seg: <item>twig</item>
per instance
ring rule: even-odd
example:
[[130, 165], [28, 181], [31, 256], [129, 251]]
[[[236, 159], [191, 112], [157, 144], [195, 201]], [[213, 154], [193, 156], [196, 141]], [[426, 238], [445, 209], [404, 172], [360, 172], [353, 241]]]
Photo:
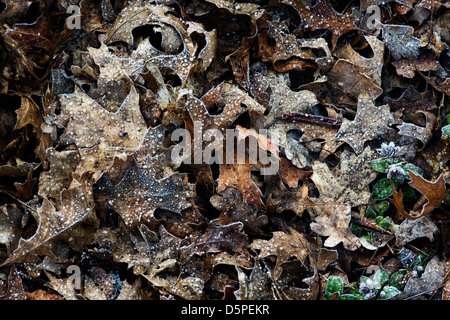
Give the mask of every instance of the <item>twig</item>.
[[283, 114], [282, 115], [282, 119], [291, 119], [296, 120], [307, 123], [322, 125], [334, 127], [339, 127], [342, 125], [342, 121], [332, 118], [321, 116], [320, 116], [298, 112], [289, 111]]

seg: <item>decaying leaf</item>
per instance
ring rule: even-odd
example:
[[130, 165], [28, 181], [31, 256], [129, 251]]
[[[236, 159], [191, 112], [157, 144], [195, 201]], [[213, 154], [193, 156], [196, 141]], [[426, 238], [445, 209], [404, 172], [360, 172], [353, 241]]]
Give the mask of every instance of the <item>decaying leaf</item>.
[[268, 219], [261, 208], [256, 205], [244, 201], [240, 192], [233, 188], [228, 188], [211, 198], [211, 204], [216, 208], [222, 211], [218, 219], [220, 224], [224, 225], [239, 221], [243, 223], [244, 229], [248, 234], [260, 234], [264, 233], [262, 229], [267, 223]]
[[445, 186], [444, 174], [442, 174], [433, 182], [427, 180], [413, 172], [408, 169], [412, 181], [408, 183], [427, 198], [427, 201], [424, 205], [419, 216], [423, 216], [431, 213], [431, 211], [440, 206], [442, 202], [446, 197], [448, 192]]
[[[95, 180], [99, 178], [102, 172], [109, 168], [112, 163], [114, 155], [129, 154], [135, 152], [146, 134], [146, 125], [139, 109], [139, 96], [134, 86], [118, 111], [114, 113], [109, 112], [98, 104], [78, 87], [73, 94], [60, 96], [62, 107], [62, 114], [69, 119], [62, 139], [75, 142], [80, 154], [80, 162], [76, 170], [80, 175], [86, 171], [93, 171]], [[104, 126], [111, 129], [103, 130]], [[99, 120], [105, 122], [99, 125]]]
[[[409, 184], [410, 185], [422, 194], [425, 199], [426, 203], [418, 202], [418, 204], [422, 206], [421, 212], [416, 214], [416, 215], [408, 213], [404, 208], [403, 203], [403, 194], [401, 190], [397, 192], [392, 186], [393, 196], [392, 202], [400, 213], [410, 220], [415, 220], [430, 214], [434, 209], [440, 207], [442, 203], [447, 196], [448, 192], [445, 186], [444, 174], [441, 174], [437, 180], [432, 182], [408, 170], [412, 180]], [[421, 209], [419, 207], [415, 210]]]
[[114, 185], [111, 181], [107, 173], [103, 175], [97, 183], [95, 189], [102, 201], [108, 201], [113, 209], [117, 211], [128, 226], [134, 227], [142, 223], [150, 222], [153, 216], [154, 211], [158, 208], [166, 209], [171, 211], [178, 212], [189, 207], [191, 204], [186, 200], [193, 196], [193, 189], [192, 185], [188, 183], [185, 176], [179, 173], [174, 173], [164, 177], [159, 178], [155, 177], [160, 170], [158, 157], [152, 158], [148, 158], [140, 165], [133, 159], [129, 168], [122, 179], [118, 184]]
[[18, 246], [7, 260], [1, 264], [5, 265], [20, 261], [30, 254], [45, 253], [46, 255], [55, 256], [51, 251], [51, 241], [54, 241], [66, 231], [92, 216], [94, 211], [92, 189], [74, 180], [71, 187], [61, 192], [60, 201], [61, 204], [58, 210], [47, 198], [44, 198], [42, 205], [37, 209], [35, 213], [38, 226], [34, 235], [28, 239], [20, 239]]
[[304, 21], [306, 28], [311, 30], [320, 29], [329, 29], [332, 34], [332, 45], [334, 46], [340, 36], [349, 31], [357, 28], [351, 18], [351, 13], [340, 14], [335, 11], [328, 0], [318, 2], [312, 7], [307, 6], [298, 0], [282, 0], [283, 3], [293, 6], [298, 12]]
[[219, 225], [217, 220], [212, 220], [203, 234], [194, 241], [193, 252], [199, 255], [211, 252], [242, 252], [245, 245], [247, 245], [247, 238], [245, 234], [241, 232], [243, 226], [243, 222], [237, 222], [226, 225]]
[[405, 286], [404, 292], [395, 298], [399, 299], [412, 298], [412, 299], [417, 298], [421, 295], [427, 294], [431, 294], [435, 290], [441, 285], [446, 275], [447, 263], [440, 261], [438, 257], [433, 257], [426, 267], [424, 272], [420, 278], [414, 277], [410, 278]]
[[398, 60], [402, 58], [413, 59], [417, 57], [419, 53], [420, 40], [413, 36], [414, 28], [409, 26], [397, 25], [382, 25], [383, 40], [388, 48], [394, 59]]
[[274, 232], [273, 237], [269, 240], [256, 240], [251, 243], [250, 247], [253, 249], [260, 250], [258, 258], [263, 258], [272, 255], [276, 255], [276, 264], [274, 268], [274, 273], [273, 278], [277, 280], [282, 271], [282, 263], [288, 261], [291, 257], [295, 257], [304, 264], [309, 252], [309, 244], [306, 238], [302, 235], [294, 230], [290, 230], [291, 234], [287, 234], [283, 232]]
[[415, 220], [411, 220], [407, 219], [402, 222], [399, 227], [397, 232], [395, 234], [397, 241], [398, 245], [403, 246], [407, 243], [421, 237], [426, 237], [433, 242], [435, 234], [439, 231], [437, 227], [428, 216], [425, 216]]
[[421, 56], [417, 59], [413, 60], [401, 59], [391, 63], [396, 67], [397, 74], [398, 74], [407, 78], [413, 78], [416, 70], [424, 72], [429, 71], [436, 71], [440, 65], [438, 61], [432, 57], [427, 57]]
[[450, 18], [448, 0], [363, 0], [359, 1], [303, 0], [128, 0], [0, 0], [0, 102], [0, 300], [246, 300], [449, 299], [449, 172], [450, 149], [449, 72]]
[[374, 158], [374, 154], [367, 146], [362, 153], [357, 156], [348, 151], [343, 153], [341, 157], [340, 172], [339, 176], [335, 176], [325, 163], [317, 161], [313, 164], [312, 169], [313, 173], [311, 179], [319, 190], [320, 196], [317, 201], [320, 202], [322, 198], [327, 199], [331, 199], [333, 203], [341, 205], [357, 206], [367, 204], [371, 195], [367, 186], [376, 177], [376, 173], [368, 169], [370, 160]]
[[[188, 26], [179, 19], [170, 14], [172, 8], [162, 5], [152, 4], [151, 1], [145, 1], [137, 0], [129, 5], [118, 15], [114, 24], [107, 35], [106, 44], [116, 41], [124, 41], [130, 45], [136, 42], [132, 33], [135, 28], [144, 25], [154, 25], [156, 30], [161, 33], [162, 37], [161, 45], [164, 51], [159, 50], [151, 45], [151, 53], [147, 55], [149, 60], [161, 67], [168, 67], [174, 70], [179, 76], [184, 84], [193, 67], [197, 46], [192, 40], [188, 30]], [[182, 51], [178, 54], [179, 47], [182, 47]]]
[[324, 236], [328, 237], [324, 244], [326, 247], [334, 247], [341, 242], [343, 243], [344, 247], [350, 250], [356, 250], [360, 245], [360, 240], [350, 231], [349, 224], [351, 217], [351, 208], [347, 205], [336, 205], [331, 203], [329, 204], [322, 204], [311, 209], [316, 217], [314, 218], [315, 222], [311, 223], [311, 229], [318, 234]]
[[377, 107], [372, 100], [366, 96], [360, 96], [358, 99], [358, 110], [354, 120], [353, 121], [343, 120], [343, 123], [335, 137], [341, 141], [347, 142], [358, 155], [364, 150], [364, 145], [365, 141], [376, 139], [389, 131], [389, 126], [395, 123], [395, 119], [390, 112], [388, 106], [381, 106]]
[[228, 188], [234, 188], [238, 190], [242, 195], [244, 202], [251, 203], [264, 208], [264, 204], [261, 199], [262, 193], [251, 177], [251, 170], [258, 170], [262, 167], [257, 164], [252, 165], [252, 164], [245, 163], [243, 164], [224, 164], [220, 165], [220, 175], [217, 181], [217, 191], [219, 192], [223, 191]]

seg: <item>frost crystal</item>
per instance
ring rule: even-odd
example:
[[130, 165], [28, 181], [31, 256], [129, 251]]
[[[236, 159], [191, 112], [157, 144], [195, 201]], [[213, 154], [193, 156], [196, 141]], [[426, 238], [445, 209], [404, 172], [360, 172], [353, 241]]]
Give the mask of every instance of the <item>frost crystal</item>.
[[398, 154], [400, 150], [400, 147], [396, 146], [395, 145], [393, 142], [388, 143], [390, 144], [384, 143], [382, 143], [381, 148], [377, 149], [377, 151], [380, 155], [382, 157], [391, 158]]

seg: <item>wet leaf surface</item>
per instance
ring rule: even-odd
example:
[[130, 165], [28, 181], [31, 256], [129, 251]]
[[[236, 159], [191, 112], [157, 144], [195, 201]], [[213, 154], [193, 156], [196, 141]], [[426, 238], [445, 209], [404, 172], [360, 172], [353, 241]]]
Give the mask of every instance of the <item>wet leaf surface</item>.
[[[255, 1], [207, 0], [135, 0], [127, 1], [5, 0], [0, 3], [0, 85], [0, 300], [233, 300], [256, 299], [319, 300], [423, 299], [449, 300], [449, 133], [450, 119], [449, 90], [450, 7], [446, 1], [385, 1], [285, 0]], [[75, 5], [81, 15], [70, 16], [68, 5]]]

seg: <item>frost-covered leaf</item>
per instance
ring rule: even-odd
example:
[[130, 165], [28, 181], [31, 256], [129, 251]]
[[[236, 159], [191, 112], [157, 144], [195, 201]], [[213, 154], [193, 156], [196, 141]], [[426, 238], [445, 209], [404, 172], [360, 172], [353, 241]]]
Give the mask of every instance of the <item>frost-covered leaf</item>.
[[419, 54], [420, 40], [413, 36], [414, 28], [410, 26], [400, 25], [382, 25], [382, 33], [383, 39], [391, 54], [393, 58], [397, 60], [402, 58], [411, 59], [417, 58]]
[[352, 232], [349, 226], [351, 215], [351, 207], [347, 205], [336, 205], [331, 202], [328, 204], [322, 204], [311, 208], [314, 216], [314, 222], [310, 223], [311, 230], [320, 235], [328, 237], [324, 243], [325, 247], [334, 247], [342, 242], [345, 248], [351, 250], [356, 250], [360, 245], [360, 241]]
[[60, 201], [60, 206], [58, 209], [45, 197], [42, 204], [35, 213], [38, 224], [37, 230], [31, 238], [20, 240], [18, 246], [11, 255], [2, 265], [5, 265], [21, 261], [29, 255], [41, 253], [52, 256], [50, 244], [65, 232], [73, 228], [78, 224], [87, 219], [95, 214], [93, 203], [92, 189], [88, 185], [84, 185], [74, 180], [71, 187], [61, 192]]
[[268, 223], [268, 219], [263, 210], [257, 206], [251, 203], [245, 202], [240, 192], [233, 188], [228, 188], [218, 194], [210, 198], [210, 203], [217, 209], [222, 211], [218, 219], [222, 225], [240, 221], [244, 224], [244, 230], [249, 234], [263, 234], [262, 228]]
[[448, 136], [450, 136], [450, 125], [445, 125], [447, 126], [442, 127], [442, 132]]
[[416, 220], [410, 220], [406, 219], [399, 225], [398, 229], [395, 233], [396, 238], [399, 246], [403, 246], [408, 243], [418, 238], [425, 237], [432, 241], [433, 241], [435, 236], [439, 231], [435, 223], [427, 216], [420, 218]]
[[252, 179], [251, 175], [251, 171], [257, 171], [261, 169], [261, 164], [253, 164], [245, 163], [241, 164], [235, 163], [237, 164], [220, 164], [220, 175], [217, 181], [217, 191], [221, 192], [228, 188], [235, 188], [240, 192], [243, 198], [244, 202], [256, 205], [260, 207], [265, 207], [265, 206], [261, 199], [262, 195], [261, 191]]
[[312, 8], [304, 4], [299, 0], [283, 0], [282, 3], [290, 5], [296, 9], [304, 21], [306, 29], [310, 30], [323, 29], [327, 29], [331, 31], [332, 35], [332, 45], [334, 46], [340, 36], [349, 31], [357, 28], [351, 18], [351, 12], [340, 14], [335, 11], [328, 0], [318, 2]]
[[1, 297], [2, 300], [25, 300], [27, 299], [27, 295], [23, 287], [22, 280], [15, 266], [13, 265], [10, 270], [9, 276], [8, 277], [6, 294]]
[[398, 126], [399, 134], [405, 136], [412, 137], [421, 141], [424, 147], [428, 143], [431, 138], [433, 134], [433, 129], [436, 122], [436, 118], [434, 114], [430, 112], [422, 111], [418, 111], [418, 113], [422, 113], [426, 119], [426, 127], [419, 126], [411, 123], [403, 123]]
[[267, 179], [268, 185], [266, 192], [267, 196], [267, 202], [266, 200], [267, 207], [280, 213], [286, 210], [291, 210], [295, 212], [298, 216], [302, 216], [302, 215], [306, 209], [315, 205], [313, 201], [309, 199], [308, 194], [308, 184], [304, 182], [298, 191], [291, 191], [286, 188], [283, 182], [280, 178], [276, 177], [271, 177]]
[[375, 106], [374, 102], [366, 95], [361, 95], [358, 99], [358, 109], [354, 120], [351, 121], [344, 119], [341, 127], [336, 135], [336, 138], [341, 141], [347, 142], [358, 155], [364, 150], [364, 144], [366, 141], [376, 139], [382, 135], [388, 133], [390, 129], [389, 126], [395, 123], [395, 120], [390, 111], [388, 105], [380, 106]]
[[246, 275], [244, 271], [237, 267], [239, 284], [239, 289], [234, 292], [234, 294], [237, 300], [254, 300], [261, 299], [270, 300], [274, 299], [271, 288], [272, 284], [270, 278], [270, 272], [267, 267], [263, 262], [257, 261], [249, 276]]
[[401, 294], [397, 295], [396, 299], [416, 298], [416, 299], [423, 295], [430, 295], [442, 284], [446, 274], [446, 263], [442, 261], [435, 255], [427, 265], [424, 272], [420, 278], [416, 277], [411, 277], [406, 284], [404, 289]]
[[[383, 90], [376, 84], [372, 78], [372, 72], [369, 70], [365, 70], [352, 63], [346, 59], [339, 59], [334, 65], [331, 70], [327, 73], [328, 83], [350, 97], [352, 101], [359, 100], [360, 95], [365, 95], [374, 100], [382, 94]], [[378, 69], [375, 73], [379, 73]]]
[[304, 264], [310, 250], [312, 250], [312, 246], [303, 235], [292, 229], [290, 229], [290, 234], [283, 232], [274, 232], [273, 237], [269, 240], [260, 240], [258, 239], [253, 241], [250, 246], [253, 249], [260, 250], [258, 258], [263, 258], [272, 255], [276, 256], [276, 263], [274, 270], [273, 278], [277, 280], [282, 271], [282, 264], [287, 261], [292, 257], [295, 257]]
[[421, 72], [432, 71], [436, 71], [440, 65], [438, 61], [434, 57], [426, 56], [421, 56], [414, 60], [401, 59], [396, 61], [392, 62], [392, 65], [396, 68], [397, 74], [403, 76], [407, 78], [414, 78], [416, 70]]
[[187, 199], [194, 196], [193, 190], [193, 185], [189, 184], [185, 175], [178, 173], [173, 173], [167, 176], [158, 178], [158, 174], [163, 168], [159, 167], [161, 157], [157, 157], [152, 158], [148, 157], [143, 163], [139, 164], [133, 159], [129, 168], [118, 184], [114, 185], [111, 181], [108, 173], [105, 173], [97, 182], [94, 189], [96, 193], [101, 201], [107, 201], [110, 206], [119, 213], [128, 227], [135, 227], [142, 223], [150, 222], [153, 216], [154, 211], [158, 208], [169, 210], [174, 212], [178, 212], [191, 206]]
[[160, 227], [159, 232], [159, 237], [153, 232], [148, 229], [145, 225], [141, 225], [139, 228], [145, 242], [145, 246], [141, 250], [141, 254], [148, 258], [147, 271], [142, 275], [154, 286], [168, 292], [189, 300], [200, 299], [204, 296], [204, 285], [211, 275], [210, 266], [203, 264], [199, 256], [194, 256], [192, 250], [192, 246], [184, 246], [179, 238], [175, 237], [166, 231], [164, 227]]
[[95, 179], [99, 178], [102, 172], [110, 167], [113, 161], [114, 156], [133, 153], [140, 144], [146, 133], [147, 127], [139, 109], [139, 97], [136, 89], [132, 87], [127, 97], [117, 112], [113, 113], [108, 111], [99, 105], [78, 87], [73, 94], [65, 94], [60, 96], [62, 108], [62, 116], [69, 120], [61, 140], [74, 141], [80, 152], [80, 162], [77, 168], [77, 172], [81, 175], [84, 171], [93, 171]]
[[46, 156], [49, 162], [49, 170], [41, 173], [39, 181], [39, 189], [38, 194], [43, 197], [47, 197], [58, 198], [62, 190], [69, 187], [72, 180], [72, 172], [74, 172], [80, 160], [79, 154], [77, 150], [56, 151], [53, 147], [46, 150]]
[[[163, 51], [160, 50], [151, 45], [151, 51], [147, 53], [148, 60], [161, 67], [169, 67], [177, 73], [184, 84], [194, 66], [194, 62], [197, 46], [193, 41], [188, 31], [189, 26], [180, 19], [175, 16], [173, 11], [169, 6], [155, 4], [150, 1], [135, 0], [130, 3], [120, 12], [108, 34], [105, 43], [109, 44], [118, 41], [124, 41], [130, 45], [136, 42], [133, 36], [133, 30], [138, 27], [144, 25], [151, 25], [155, 26], [155, 30], [161, 34], [162, 39], [161, 44]], [[178, 53], [179, 47], [182, 47], [182, 51]], [[147, 39], [143, 41], [150, 42]]]
[[331, 171], [325, 163], [317, 161], [314, 162], [312, 168], [313, 173], [311, 179], [315, 184], [320, 192], [320, 196], [317, 201], [313, 199], [316, 202], [320, 203], [322, 198], [330, 199], [337, 204], [355, 206], [367, 203], [370, 197], [370, 193], [368, 189], [368, 184], [376, 177], [377, 173], [371, 169], [369, 165], [370, 161], [374, 156], [374, 152], [367, 147], [360, 155], [356, 155], [347, 150], [341, 154], [340, 174], [337, 176]]
[[243, 226], [243, 222], [236, 222], [226, 225], [220, 225], [218, 220], [212, 220], [202, 235], [195, 239], [193, 248], [193, 252], [196, 254], [201, 255], [212, 252], [242, 252], [245, 245], [247, 245], [247, 236], [241, 232]]

